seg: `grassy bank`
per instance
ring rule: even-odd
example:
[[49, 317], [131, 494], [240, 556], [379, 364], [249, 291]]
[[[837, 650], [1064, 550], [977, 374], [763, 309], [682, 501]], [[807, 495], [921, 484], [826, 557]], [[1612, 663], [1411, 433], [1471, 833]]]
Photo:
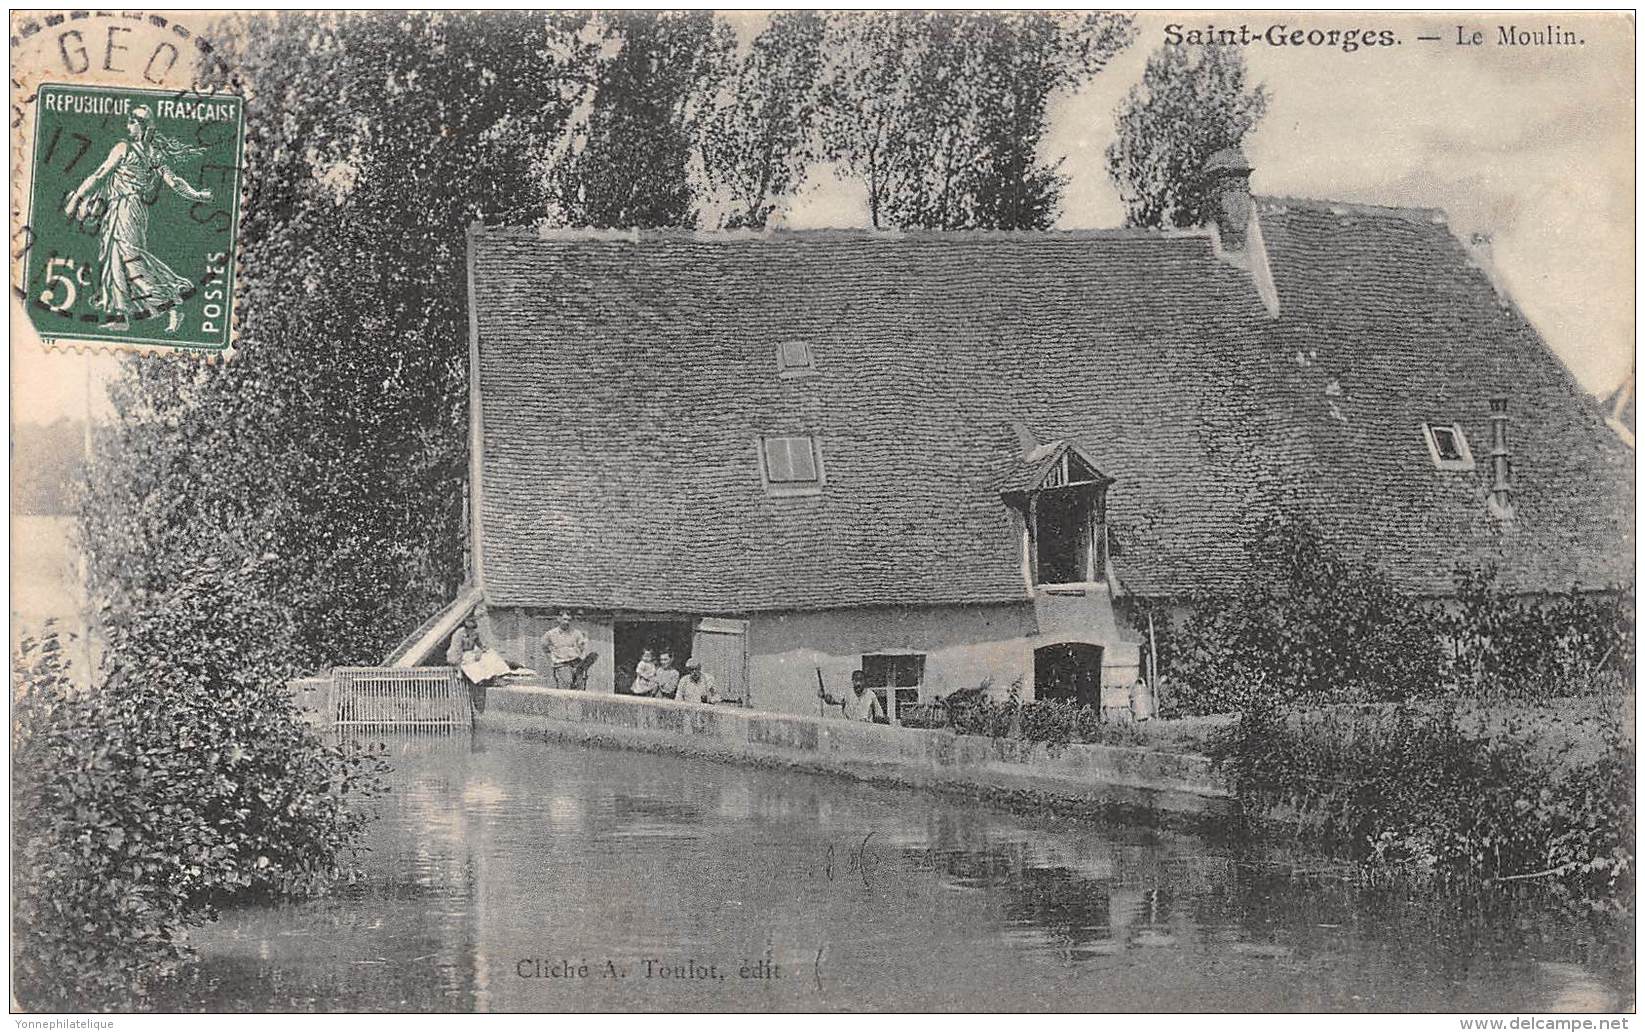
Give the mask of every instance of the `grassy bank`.
[[1550, 702], [1531, 711], [1478, 704], [1248, 710], [1213, 747], [1213, 757], [1238, 794], [1253, 836], [1322, 846], [1353, 861], [1364, 881], [1418, 881], [1473, 896], [1545, 898], [1585, 927], [1609, 967], [1631, 970], [1635, 901], [1635, 754], [1631, 701], [1601, 698]]

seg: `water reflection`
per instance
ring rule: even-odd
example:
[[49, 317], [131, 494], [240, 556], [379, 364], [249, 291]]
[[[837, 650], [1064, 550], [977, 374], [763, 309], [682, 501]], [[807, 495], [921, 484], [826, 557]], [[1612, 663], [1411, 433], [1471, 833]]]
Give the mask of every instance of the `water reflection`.
[[362, 879], [320, 902], [235, 912], [194, 937], [202, 956], [172, 1007], [271, 1010], [1077, 1009], [1102, 1010], [1533, 1010], [1614, 1005], [1549, 918], [1527, 908], [1495, 910], [1354, 889], [1336, 880], [1294, 877], [1290, 869], [1196, 837], [1074, 820], [1022, 818], [975, 803], [702, 761], [505, 739], [410, 741], [395, 747], [394, 792], [382, 798]]

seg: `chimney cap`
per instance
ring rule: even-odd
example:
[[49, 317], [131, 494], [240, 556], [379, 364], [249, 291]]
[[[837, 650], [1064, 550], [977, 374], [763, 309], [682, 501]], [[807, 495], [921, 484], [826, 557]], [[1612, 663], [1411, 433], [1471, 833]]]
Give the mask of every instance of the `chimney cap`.
[[1253, 167], [1241, 149], [1236, 146], [1221, 149], [1213, 153], [1206, 161], [1202, 171], [1203, 177], [1208, 180], [1231, 175], [1248, 175], [1253, 171]]

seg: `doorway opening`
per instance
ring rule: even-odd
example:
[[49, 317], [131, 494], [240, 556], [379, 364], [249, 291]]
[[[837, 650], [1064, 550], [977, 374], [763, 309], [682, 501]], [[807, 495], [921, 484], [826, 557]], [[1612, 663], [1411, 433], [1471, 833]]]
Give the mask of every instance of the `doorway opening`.
[[660, 662], [661, 653], [672, 653], [674, 670], [683, 672], [685, 662], [691, 654], [694, 626], [690, 620], [619, 620], [613, 623], [613, 660], [615, 668], [614, 688], [617, 693], [629, 693], [634, 679], [636, 666], [644, 650], [652, 650], [654, 662]]
[[1059, 643], [1035, 649], [1034, 691], [1036, 700], [1072, 700], [1078, 704], [1095, 706], [1100, 704], [1100, 695], [1103, 651], [1101, 646], [1084, 643]]

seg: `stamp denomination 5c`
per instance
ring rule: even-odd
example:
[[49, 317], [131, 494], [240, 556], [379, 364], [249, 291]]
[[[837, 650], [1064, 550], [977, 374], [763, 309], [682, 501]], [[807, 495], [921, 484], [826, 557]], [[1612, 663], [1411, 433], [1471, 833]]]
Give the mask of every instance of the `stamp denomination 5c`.
[[28, 224], [32, 232], [23, 288], [29, 318], [43, 341], [67, 339], [217, 351], [231, 344], [235, 241], [244, 132], [243, 105], [238, 96], [88, 85], [42, 84], [36, 94]]

